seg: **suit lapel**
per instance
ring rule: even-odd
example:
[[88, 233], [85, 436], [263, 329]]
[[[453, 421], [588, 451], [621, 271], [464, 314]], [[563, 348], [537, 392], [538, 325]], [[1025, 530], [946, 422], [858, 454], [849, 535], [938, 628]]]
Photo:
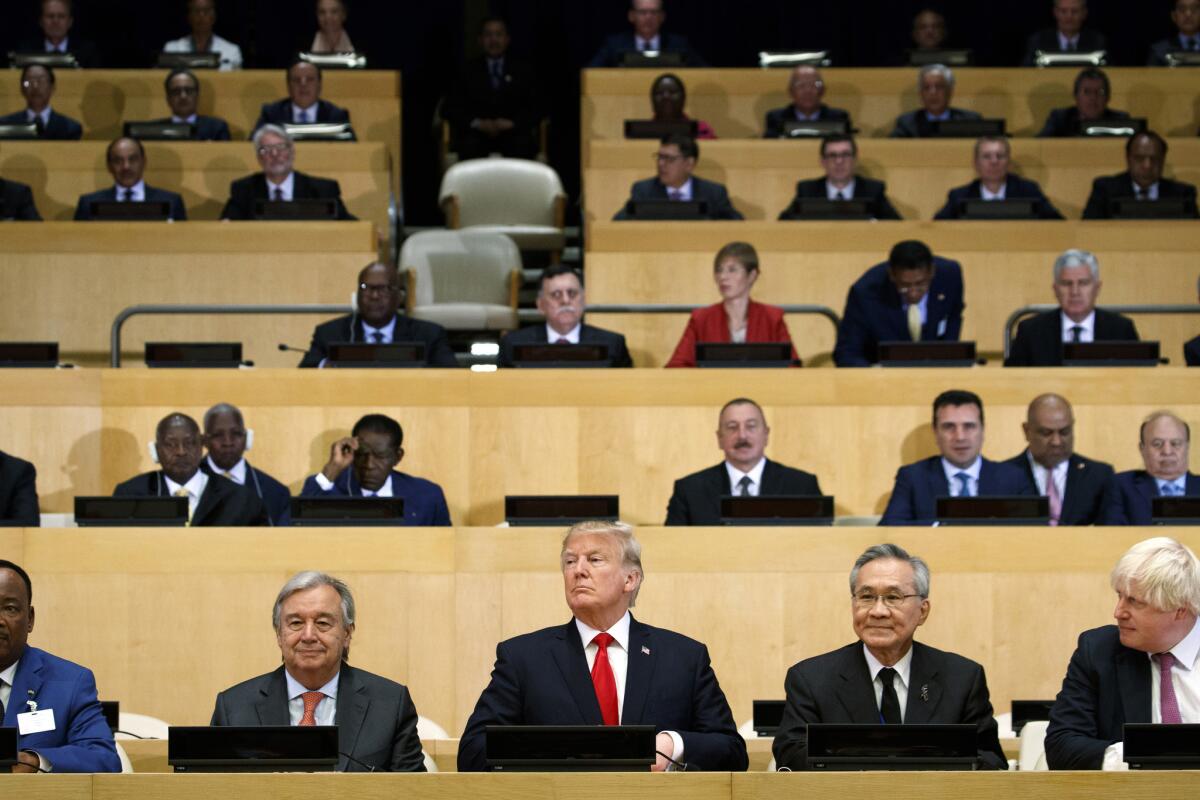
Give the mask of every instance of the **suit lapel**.
[[298, 172], [293, 172], [293, 199], [308, 199], [316, 196], [312, 189], [309, 180], [307, 176]]
[[879, 709], [875, 703], [873, 685], [861, 644], [855, 644], [843, 649], [844, 656], [839, 671], [840, 680], [835, 687], [835, 693], [852, 723], [863, 724], [877, 724], [881, 721]]
[[904, 720], [905, 724], [925, 724], [930, 722], [933, 718], [943, 694], [943, 688], [940, 682], [937, 667], [933, 662], [928, 651], [919, 644], [914, 642], [909, 682]]
[[582, 642], [573, 618], [556, 635], [551, 647], [551, 655], [568, 689], [585, 724], [602, 725], [603, 721], [595, 691], [587, 666], [587, 662]]
[[1186, 477], [1185, 484], [1185, 492], [1186, 496], [1200, 496], [1200, 476], [1189, 472]]
[[[1077, 519], [1079, 515], [1077, 509], [1080, 503], [1079, 496], [1082, 490], [1081, 485], [1084, 480], [1087, 467], [1086, 463], [1079, 457], [1073, 454], [1069, 459], [1065, 487], [1065, 495], [1062, 499], [1062, 504], [1060, 514], [1060, 524], [1068, 524], [1063, 522]], [[1051, 480], [1052, 476], [1048, 472], [1047, 481]]]
[[290, 724], [287, 690], [284, 668], [281, 666], [269, 677], [267, 686], [261, 690], [262, 697], [255, 705], [256, 711], [260, 725], [286, 726]]
[[1145, 653], [1122, 647], [1118, 651], [1116, 659], [1117, 683], [1119, 688], [1124, 718], [1122, 721], [1128, 723], [1148, 723], [1152, 722], [1150, 672], [1150, 662]]
[[210, 476], [203, 492], [200, 497], [195, 511], [192, 516], [191, 522], [192, 526], [202, 525], [217, 509], [226, 497], [230, 488], [222, 483], [225, 479], [218, 476]]
[[642, 724], [646, 700], [656, 666], [655, 648], [649, 627], [631, 618], [627, 673], [621, 724]]
[[[364, 687], [357, 681], [354, 668], [343, 663], [340, 671], [336, 707], [336, 723], [338, 728], [339, 748], [343, 753], [353, 755], [357, 739], [365, 720], [370, 701]], [[340, 762], [338, 767], [341, 771], [346, 768], [346, 764]], [[339, 762], [349, 761], [344, 756], [340, 756]]]
[[23, 654], [14, 679], [4, 716], [4, 727], [17, 727], [17, 714], [28, 711], [27, 700], [32, 699], [36, 702], [44, 681], [42, 675], [43, 661], [39, 650], [27, 646]]
[[[939, 457], [935, 457], [927, 461], [927, 477], [929, 489], [929, 495], [933, 506], [930, 510], [929, 518], [936, 516], [936, 498], [950, 496], [950, 487]], [[980, 482], [982, 485], [982, 469]]]
[[768, 459], [765, 464], [761, 479], [760, 492], [760, 496], [766, 496], [782, 494], [780, 484], [782, 481], [782, 471], [772, 462]]
[[1152, 507], [1153, 498], [1159, 495], [1157, 483], [1153, 476], [1144, 471], [1138, 473], [1135, 478], [1135, 486], [1140, 495], [1144, 498], [1146, 507], [1148, 508]]

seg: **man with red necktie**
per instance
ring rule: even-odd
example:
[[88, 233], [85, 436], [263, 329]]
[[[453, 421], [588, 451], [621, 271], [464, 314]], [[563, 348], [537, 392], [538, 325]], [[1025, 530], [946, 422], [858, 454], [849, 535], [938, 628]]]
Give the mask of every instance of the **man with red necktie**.
[[466, 725], [458, 749], [458, 771], [480, 771], [486, 769], [485, 728], [489, 725], [654, 725], [657, 731], [655, 771], [685, 769], [744, 771], [748, 765], [745, 742], [737, 732], [730, 709], [713, 671], [705, 645], [676, 633], [639, 622], [630, 614], [642, 582], [641, 548], [629, 526], [615, 522], [586, 521], [572, 526], [562, 543], [561, 562], [566, 600], [574, 618], [566, 624], [519, 636], [500, 643], [492, 676]]

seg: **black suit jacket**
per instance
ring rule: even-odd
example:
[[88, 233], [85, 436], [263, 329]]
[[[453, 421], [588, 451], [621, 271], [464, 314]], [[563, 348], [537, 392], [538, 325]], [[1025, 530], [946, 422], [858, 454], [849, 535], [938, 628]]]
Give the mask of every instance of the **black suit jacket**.
[[[1111, 219], [1110, 200], [1121, 198], [1133, 198], [1135, 194], [1131, 174], [1127, 171], [1121, 174], [1096, 178], [1082, 215], [1082, 219]], [[1192, 217], [1197, 217], [1197, 191], [1194, 185], [1161, 177], [1158, 183], [1159, 199], [1180, 198], [1190, 202], [1185, 213]]]
[[[628, 663], [621, 723], [654, 725], [657, 731], [674, 731], [683, 738], [685, 760], [690, 768], [708, 771], [744, 771], [748, 764], [745, 743], [737, 730], [727, 701], [713, 672], [707, 648], [701, 643], [671, 631], [646, 625], [631, 618]], [[573, 619], [565, 625], [548, 628], [500, 642], [492, 675], [465, 727], [458, 748], [458, 771], [463, 772], [485, 770], [485, 725], [601, 725], [602, 717], [578, 628]]]
[[1128, 723], [1150, 723], [1152, 719], [1151, 702], [1151, 663], [1146, 653], [1122, 646], [1115, 624], [1082, 632], [1070, 661], [1059, 693], [1051, 709], [1044, 745], [1049, 769], [1101, 769], [1105, 748], [1123, 739], [1123, 724]]
[[[232, 139], [227, 122], [221, 118], [202, 115], [198, 115], [193, 125], [192, 140], [197, 141], [228, 141]], [[157, 124], [173, 124], [172, 117], [161, 118], [152, 121]]]
[[[875, 219], [898, 220], [902, 218], [886, 196], [886, 182], [854, 175], [855, 184], [852, 198], [871, 201]], [[811, 198], [827, 199], [826, 178], [818, 178], [798, 182], [792, 203], [780, 213], [779, 220], [804, 219], [799, 214], [799, 200]]]
[[40, 516], [38, 498], [36, 488], [36, 469], [32, 463], [7, 454], [0, 451], [0, 520], [9, 520], [31, 527], [40, 527]]
[[1200, 366], [1200, 335], [1185, 343], [1184, 348], [1185, 364], [1190, 367]]
[[[268, 521], [271, 526], [287, 526], [291, 525], [290, 510], [290, 493], [286, 486], [268, 474], [254, 467], [246, 460], [246, 479], [243, 486], [260, 498], [268, 516]], [[219, 475], [214, 465], [210, 464], [210, 457], [206, 456], [200, 468], [210, 475]]]
[[[254, 131], [266, 124], [284, 125], [294, 123], [291, 98], [285, 98], [278, 101], [262, 104], [259, 117], [251, 133], [251, 139]], [[350, 123], [350, 115], [348, 111], [326, 100], [318, 99], [317, 104], [316, 123]]]
[[[233, 220], [254, 220], [254, 205], [256, 200], [269, 200], [269, 194], [265, 174], [260, 172], [231, 182], [230, 197], [222, 211], [221, 218]], [[340, 186], [336, 180], [318, 178], [294, 171], [293, 199], [336, 199], [337, 220], [353, 220], [358, 219], [349, 213], [340, 197]]]
[[[392, 771], [425, 772], [423, 754], [417, 730], [417, 713], [408, 689], [400, 684], [343, 662], [339, 671], [335, 718], [338, 734], [339, 757], [336, 771]], [[281, 666], [274, 671], [240, 683], [218, 694], [210, 726], [286, 726], [290, 724], [285, 668]]]
[[540, 105], [536, 73], [526, 64], [508, 57], [503, 58], [503, 78], [498, 88], [493, 89], [486, 57], [477, 57], [468, 62], [446, 99], [443, 114], [452, 125], [452, 132], [458, 134], [469, 127], [472, 120], [504, 118], [513, 121], [515, 127], [530, 131], [544, 115]]
[[[1049, 52], [1061, 52], [1056, 28], [1047, 28], [1032, 34], [1027, 41], [1025, 53], [1020, 66], [1036, 66], [1036, 51]], [[1077, 52], [1090, 52], [1107, 49], [1106, 40], [1103, 34], [1090, 29], [1082, 29], [1078, 35]]]
[[[437, 324], [397, 314], [393, 342], [421, 342], [425, 344], [427, 367], [457, 367], [458, 363], [450, 346], [444, 328]], [[310, 348], [298, 366], [304, 368], [317, 367], [327, 356], [330, 343], [354, 342], [365, 342], [363, 321], [356, 315], [347, 315], [318, 325], [314, 330]]]
[[[186, 209], [180, 195], [169, 191], [156, 188], [145, 184], [145, 202], [168, 202], [170, 209], [170, 219], [177, 221], [186, 221], [187, 217]], [[89, 221], [93, 219], [91, 206], [91, 202], [113, 202], [117, 200], [117, 192], [114, 185], [106, 189], [82, 195], [78, 200], [73, 220], [80, 221]]]
[[[904, 114], [897, 118], [893, 131], [889, 134], [890, 138], [925, 138], [934, 136], [933, 123], [928, 120], [924, 109], [922, 108]], [[948, 111], [950, 120], [977, 120], [982, 118], [978, 112], [950, 107]]]
[[[1073, 454], [1068, 459], [1067, 482], [1059, 522], [1060, 526], [1094, 525], [1100, 522], [1104, 511], [1107, 486], [1114, 473], [1112, 465]], [[1026, 450], [1006, 462], [1024, 471], [1030, 483], [1036, 490], [1036, 483]]]
[[[221, 476], [210, 476], [191, 520], [191, 527], [211, 526], [216, 527], [247, 526], [267, 525], [267, 514], [262, 502], [255, 493]], [[138, 475], [116, 486], [113, 497], [152, 497], [169, 495], [162, 471], [155, 471]]]
[[[1046, 197], [1037, 183], [1009, 174], [1006, 179], [1005, 192], [1005, 199], [1035, 199], [1034, 214], [1039, 219], [1065, 219]], [[962, 206], [965, 199], [982, 199], [982, 181], [977, 179], [968, 184], [951, 189], [948, 194], [946, 204], [935, 216], [934, 220], [959, 219], [962, 213]]]
[[[741, 220], [745, 218], [731, 203], [726, 187], [722, 184], [692, 176], [692, 200], [706, 202], [708, 210], [707, 219]], [[632, 186], [630, 201], [651, 200], [669, 200], [667, 188], [656, 177], [635, 182]], [[632, 218], [628, 204], [614, 216], [614, 220], [627, 220]]]
[[[1062, 336], [1062, 311], [1058, 309], [1038, 314], [1021, 322], [1018, 326], [1017, 333], [1005, 362], [1005, 366], [1062, 366], [1063, 341]], [[1094, 339], [1098, 341], [1139, 341], [1139, 336], [1133, 321], [1119, 314], [1096, 308]]]
[[41, 217], [36, 208], [30, 187], [22, 183], [9, 180], [0, 179], [0, 198], [2, 198], [2, 208], [0, 208], [0, 219], [30, 221], [41, 221]]
[[[801, 771], [807, 768], [807, 724], [814, 723], [880, 724], [881, 713], [874, 696], [873, 682], [861, 642], [855, 642], [840, 649], [799, 662], [789, 669], [785, 681], [786, 701], [782, 718], [772, 749], [778, 767]], [[984, 671], [981, 665], [964, 657], [913, 642], [911, 669], [903, 724], [975, 724], [978, 731], [978, 754], [982, 767], [994, 769], [1007, 769], [1007, 761], [1000, 745]]]
[[[66, 41], [69, 46], [68, 52], [75, 57], [77, 64], [82, 68], [97, 68], [102, 66], [96, 46], [90, 41], [83, 39], [71, 34]], [[45, 53], [45, 39], [40, 36], [35, 38], [28, 38], [22, 41], [16, 49], [17, 53]]]
[[[720, 497], [734, 494], [724, 461], [717, 465], [686, 476], [675, 482], [673, 493], [669, 501], [665, 525], [720, 525]], [[810, 473], [782, 465], [768, 459], [763, 470], [760, 496], [794, 495], [817, 496], [822, 494], [817, 477]]]
[[[600, 344], [608, 347], [612, 367], [621, 368], [633, 367], [632, 361], [627, 349], [625, 338], [622, 334], [583, 324], [580, 331], [580, 344]], [[536, 324], [508, 333], [501, 339], [500, 346], [499, 366], [506, 367], [513, 367], [513, 349], [515, 345], [534, 344], [546, 344], [548, 340], [545, 324]]]
[[[1037, 137], [1073, 137], [1081, 135], [1080, 126], [1080, 115], [1078, 109], [1074, 106], [1052, 109]], [[1108, 122], [1117, 123], [1129, 120], [1131, 115], [1127, 112], [1113, 109], [1106, 109], [1105, 113], [1094, 123], [1104, 123]]]
[[1167, 55], [1168, 53], [1185, 50], [1179, 34], [1158, 41], [1152, 44], [1149, 51], [1146, 66], [1168, 66]]
[[[587, 66], [592, 68], [601, 67], [618, 67], [623, 54], [637, 51], [634, 32], [609, 35]], [[660, 32], [660, 46], [663, 51], [681, 53], [686, 67], [707, 67], [707, 63], [693, 47], [685, 36], [671, 33]]]
[[[780, 138], [785, 136], [784, 124], [788, 121], [796, 121], [795, 108], [792, 104], [784, 107], [771, 110], [766, 113], [763, 138]], [[842, 109], [829, 107], [822, 103], [818, 110], [818, 120], [846, 120], [848, 129], [853, 127], [849, 113]]]
[[[40, 133], [39, 138], [50, 140], [80, 140], [82, 136], [82, 126], [78, 121], [57, 112], [52, 109], [50, 114], [48, 123]], [[28, 124], [28, 119], [25, 109], [0, 118], [0, 124]]]
[[[1153, 524], [1153, 498], [1160, 495], [1157, 480], [1144, 470], [1130, 470], [1115, 474], [1110, 480], [1106, 495], [1106, 505], [1102, 521], [1103, 525], [1124, 525], [1147, 526]], [[1185, 495], [1191, 497], [1200, 496], [1200, 476], [1188, 472], [1185, 479]]]

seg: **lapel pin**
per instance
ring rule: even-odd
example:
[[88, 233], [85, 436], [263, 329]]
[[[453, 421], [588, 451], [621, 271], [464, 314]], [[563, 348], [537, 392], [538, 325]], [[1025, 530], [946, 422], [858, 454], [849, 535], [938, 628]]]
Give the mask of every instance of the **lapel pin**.
[[938, 294], [938, 299], [939, 301], [943, 301], [945, 300], [945, 296], [942, 292]]
[[641, 645], [641, 652], [646, 655], [650, 655], [651, 651], [650, 650], [647, 646], [643, 645], [642, 647]]
[[920, 692], [922, 700], [927, 702], [929, 699], [928, 688], [927, 684], [922, 686]]

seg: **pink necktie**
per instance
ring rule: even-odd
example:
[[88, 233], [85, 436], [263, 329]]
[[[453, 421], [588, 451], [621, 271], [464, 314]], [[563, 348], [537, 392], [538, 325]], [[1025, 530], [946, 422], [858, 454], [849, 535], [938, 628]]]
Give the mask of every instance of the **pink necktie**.
[[315, 711], [318, 705], [324, 697], [323, 693], [319, 691], [308, 691], [301, 694], [303, 702], [303, 714], [298, 726], [316, 726]]
[[1180, 724], [1182, 720], [1171, 675], [1171, 669], [1176, 660], [1171, 652], [1158, 654], [1160, 674], [1160, 701], [1161, 723], [1166, 724]]
[[1053, 476], [1053, 470], [1047, 470], [1047, 495], [1049, 503], [1049, 524], [1052, 526], [1057, 526], [1061, 517], [1062, 499]]
[[608, 647], [615, 639], [609, 634], [603, 631], [592, 640], [598, 647], [591, 674], [604, 725], [619, 725], [618, 705], [615, 679], [608, 656]]

